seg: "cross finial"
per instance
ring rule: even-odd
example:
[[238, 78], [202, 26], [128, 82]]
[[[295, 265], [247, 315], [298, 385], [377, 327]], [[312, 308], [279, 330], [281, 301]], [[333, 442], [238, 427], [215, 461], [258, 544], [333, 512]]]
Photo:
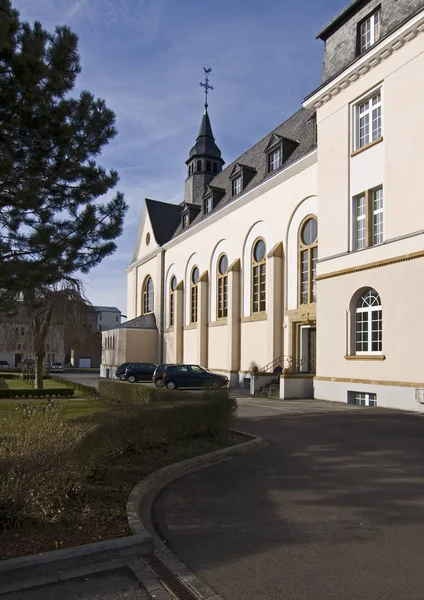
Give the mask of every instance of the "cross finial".
[[208, 104], [207, 99], [209, 91], [214, 89], [213, 86], [209, 85], [209, 74], [211, 73], [212, 69], [203, 67], [205, 75], [205, 82], [200, 82], [200, 86], [204, 87], [205, 91], [205, 101], [204, 105], [205, 109], [205, 112], [207, 112]]

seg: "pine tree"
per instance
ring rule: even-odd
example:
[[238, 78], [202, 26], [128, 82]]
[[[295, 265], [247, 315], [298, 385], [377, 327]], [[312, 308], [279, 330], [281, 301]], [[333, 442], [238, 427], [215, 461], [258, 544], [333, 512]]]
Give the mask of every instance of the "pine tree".
[[102, 100], [85, 90], [77, 97], [72, 93], [80, 67], [77, 36], [66, 26], [57, 27], [53, 34], [44, 30], [38, 21], [31, 25], [20, 21], [19, 13], [12, 8], [10, 0], [0, 0], [0, 309], [4, 311], [19, 299], [30, 309], [32, 300], [61, 285], [76, 285], [82, 273], [86, 273], [116, 249], [115, 239], [122, 233], [123, 221], [127, 208], [122, 194], [118, 192], [106, 202], [98, 200], [115, 187], [119, 179], [116, 170], [107, 171], [95, 162], [104, 147], [116, 135], [115, 116]]

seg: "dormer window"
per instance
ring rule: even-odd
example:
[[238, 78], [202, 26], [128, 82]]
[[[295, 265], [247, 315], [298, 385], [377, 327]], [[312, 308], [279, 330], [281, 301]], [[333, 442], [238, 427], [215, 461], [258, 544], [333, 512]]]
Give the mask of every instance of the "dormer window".
[[205, 214], [211, 213], [213, 205], [212, 200], [212, 196], [210, 196], [206, 198], [204, 204], [204, 210]]
[[268, 172], [272, 172], [277, 170], [281, 167], [282, 163], [282, 150], [281, 146], [271, 152], [268, 156]]
[[235, 196], [242, 192], [242, 177], [240, 174], [239, 176], [232, 180], [232, 196]]
[[188, 212], [187, 212], [183, 214], [182, 219], [182, 225], [183, 229], [187, 228], [189, 225], [189, 216]]
[[359, 25], [360, 47], [360, 52], [361, 54], [365, 52], [372, 46], [379, 41], [381, 33], [381, 10], [379, 7], [376, 11], [369, 16]]

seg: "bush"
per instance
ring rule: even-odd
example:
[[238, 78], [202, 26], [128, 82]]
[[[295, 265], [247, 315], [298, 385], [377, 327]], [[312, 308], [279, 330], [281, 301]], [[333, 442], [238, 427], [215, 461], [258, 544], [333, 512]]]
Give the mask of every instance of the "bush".
[[176, 398], [176, 394], [180, 395], [182, 392], [171, 392], [165, 388], [158, 388], [150, 386], [146, 386], [141, 384], [129, 384], [124, 382], [111, 380], [106, 380], [99, 383], [99, 394], [105, 399], [111, 402], [116, 403], [130, 404], [135, 403], [143, 403], [162, 402], [168, 399]]
[[0, 379], [22, 379], [22, 374], [17, 372], [3, 372], [5, 373], [0, 373]]
[[107, 456], [132, 453], [140, 453], [149, 448], [174, 444], [188, 438], [216, 435], [229, 426], [235, 414], [236, 406], [235, 400], [229, 398], [228, 390], [202, 392], [198, 395], [181, 393], [180, 401], [175, 401], [176, 394], [172, 392], [173, 400], [168, 394], [158, 402], [129, 402], [111, 404], [108, 410], [96, 415], [95, 419], [97, 426], [86, 441], [87, 446], [82, 453], [94, 464], [102, 464]]
[[0, 432], [0, 531], [15, 528], [28, 519], [55, 520], [59, 517], [69, 497], [78, 490], [83, 474], [77, 450], [82, 438], [87, 434], [88, 424], [71, 425], [64, 420], [60, 407], [55, 402], [43, 405], [22, 405], [12, 412], [10, 416], [2, 422]]
[[50, 375], [48, 378], [59, 383], [64, 384], [70, 387], [74, 390], [80, 391], [88, 395], [94, 396], [98, 394], [98, 393], [95, 387], [83, 384], [73, 381], [62, 378], [55, 377]]
[[61, 397], [69, 397], [74, 395], [74, 389], [58, 388], [51, 388], [49, 389], [44, 389], [40, 390], [34, 389], [0, 389], [0, 398], [38, 398]]

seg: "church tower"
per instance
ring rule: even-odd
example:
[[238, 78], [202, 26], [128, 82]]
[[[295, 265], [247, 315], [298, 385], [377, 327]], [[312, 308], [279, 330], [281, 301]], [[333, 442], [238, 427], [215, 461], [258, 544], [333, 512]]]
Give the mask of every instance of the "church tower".
[[209, 85], [209, 74], [212, 69], [204, 69], [206, 74], [205, 81], [206, 82], [199, 84], [205, 88], [205, 98], [204, 111], [196, 143], [190, 151], [189, 156], [186, 162], [188, 169], [188, 175], [185, 182], [185, 202], [191, 204], [201, 204], [203, 194], [207, 186], [210, 182], [222, 169], [222, 167], [225, 163], [221, 156], [221, 152], [215, 142], [208, 113], [208, 107], [207, 96], [209, 92], [213, 87]]

